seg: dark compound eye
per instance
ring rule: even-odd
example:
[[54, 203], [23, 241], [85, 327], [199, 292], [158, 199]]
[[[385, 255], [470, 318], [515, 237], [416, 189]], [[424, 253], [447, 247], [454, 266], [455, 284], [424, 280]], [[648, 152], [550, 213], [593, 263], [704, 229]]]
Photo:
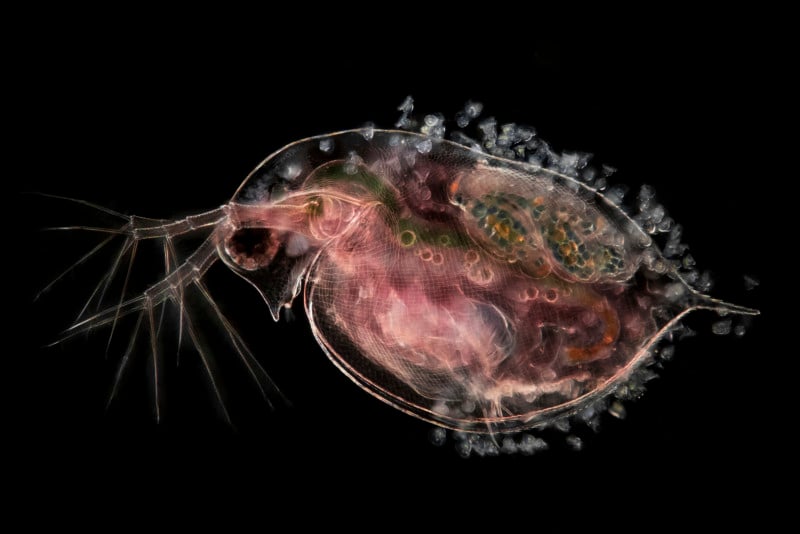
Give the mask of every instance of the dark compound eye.
[[280, 247], [280, 243], [274, 231], [266, 228], [241, 228], [234, 231], [225, 238], [225, 252], [234, 264], [246, 270], [255, 270], [267, 266], [275, 256]]

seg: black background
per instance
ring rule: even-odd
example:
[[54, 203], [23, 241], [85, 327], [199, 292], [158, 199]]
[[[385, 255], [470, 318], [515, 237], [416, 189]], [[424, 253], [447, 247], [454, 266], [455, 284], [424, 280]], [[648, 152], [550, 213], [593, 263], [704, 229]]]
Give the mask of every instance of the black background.
[[[652, 184], [669, 212], [681, 225], [699, 267], [714, 272], [715, 295], [764, 310], [744, 338], [712, 336], [712, 314], [690, 318], [699, 335], [678, 345], [675, 357], [623, 421], [606, 418], [600, 434], [586, 437], [586, 449], [577, 454], [554, 442], [551, 450], [533, 457], [459, 458], [449, 445], [438, 449], [427, 442], [428, 425], [387, 407], [356, 387], [331, 364], [313, 340], [304, 317], [274, 325], [256, 295], [234, 277], [219, 276], [220, 300], [294, 406], [271, 413], [244, 392], [232, 404], [235, 429], [221, 423], [201, 374], [188, 355], [167, 387], [170, 403], [163, 423], [153, 423], [145, 375], [137, 371], [125, 382], [123, 397], [104, 412], [116, 355], [104, 360], [104, 332], [52, 348], [40, 348], [69, 323], [75, 304], [71, 298], [96, 282], [79, 273], [33, 305], [34, 294], [87, 249], [68, 243], [72, 236], [37, 232], [48, 224], [70, 224], [74, 206], [18, 194], [13, 205], [22, 208], [10, 225], [24, 237], [9, 239], [13, 271], [22, 275], [22, 321], [13, 353], [25, 370], [11, 377], [13, 427], [7, 437], [19, 449], [13, 464], [27, 475], [23, 495], [38, 496], [45, 487], [64, 495], [79, 480], [112, 493], [140, 485], [181, 496], [188, 490], [219, 497], [249, 484], [256, 500], [271, 492], [337, 494], [349, 484], [375, 495], [396, 495], [404, 483], [430, 491], [425, 508], [450, 495], [476, 504], [499, 494], [550, 495], [566, 503], [609, 501], [615, 510], [641, 499], [677, 510], [708, 507], [703, 495], [722, 495], [725, 503], [745, 504], [763, 489], [782, 441], [773, 416], [778, 399], [767, 329], [777, 312], [768, 310], [764, 296], [776, 289], [768, 271], [770, 223], [764, 217], [773, 207], [776, 133], [765, 121], [781, 115], [773, 93], [777, 44], [743, 38], [736, 25], [680, 20], [663, 31], [647, 25], [623, 33], [603, 26], [587, 33], [567, 27], [544, 35], [508, 13], [496, 21], [430, 21], [411, 17], [396, 28], [365, 30], [355, 22], [332, 22], [326, 31], [311, 31], [293, 18], [225, 24], [210, 15], [201, 25], [178, 17], [115, 18], [102, 25], [61, 26], [51, 22], [17, 41], [20, 95], [13, 103], [24, 166], [14, 180], [22, 190], [64, 195], [87, 200], [127, 213], [169, 218], [213, 208], [225, 202], [250, 170], [268, 154], [297, 138], [374, 123], [379, 127], [393, 126], [401, 100], [413, 94], [419, 113], [440, 112], [451, 118], [468, 98], [485, 103], [484, 116], [531, 125], [557, 149], [594, 152], [594, 160], [620, 169], [613, 180], [633, 186]], [[742, 290], [744, 273], [762, 280], [755, 292]], [[274, 36], [275, 26], [297, 27], [291, 38]], [[227, 385], [234, 400], [242, 383]]]

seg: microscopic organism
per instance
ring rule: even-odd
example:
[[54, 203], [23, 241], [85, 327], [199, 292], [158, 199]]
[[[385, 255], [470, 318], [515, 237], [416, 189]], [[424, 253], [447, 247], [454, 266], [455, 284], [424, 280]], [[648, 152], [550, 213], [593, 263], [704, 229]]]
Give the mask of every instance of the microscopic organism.
[[[118, 376], [126, 370], [139, 338], [158, 370], [164, 309], [169, 303], [178, 310], [178, 333], [205, 364], [214, 392], [219, 393], [188, 293], [208, 309], [234, 355], [266, 394], [277, 389], [203, 282], [209, 267], [219, 260], [259, 292], [274, 319], [301, 297], [315, 340], [333, 363], [364, 391], [407, 414], [460, 434], [493, 436], [530, 430], [575, 418], [590, 419], [597, 409], [621, 410], [609, 397], [642, 386], [661, 340], [693, 310], [708, 309], [725, 316], [758, 314], [755, 310], [717, 300], [700, 290], [679, 259], [679, 235], [660, 248], [652, 236], [673, 232], [676, 228], [647, 186], [640, 191], [638, 213], [621, 208], [603, 173], [589, 167], [583, 154], [556, 155], [528, 128], [485, 120], [477, 124], [480, 140], [458, 131], [446, 138], [443, 117], [429, 114], [415, 131], [408, 100], [396, 129], [361, 128], [301, 139], [271, 154], [247, 176], [230, 201], [217, 209], [171, 221], [126, 216], [123, 227], [110, 229], [80, 227], [106, 234], [105, 240], [78, 261], [80, 265], [113, 240], [123, 243], [107, 274], [97, 286], [79, 320], [67, 329], [61, 340], [106, 325], [112, 332], [122, 316], [136, 317], [128, 350], [122, 356]], [[138, 245], [148, 239], [162, 245], [164, 275], [141, 294], [127, 295], [94, 313], [112, 281], [125, 278], [133, 265]], [[205, 237], [189, 255], [180, 257], [173, 244], [187, 234]], [[462, 129], [478, 117], [481, 105], [470, 103], [455, 121]], [[511, 449], [532, 450], [538, 443], [529, 436]], [[154, 403], [159, 414], [159, 376], [155, 374]]]

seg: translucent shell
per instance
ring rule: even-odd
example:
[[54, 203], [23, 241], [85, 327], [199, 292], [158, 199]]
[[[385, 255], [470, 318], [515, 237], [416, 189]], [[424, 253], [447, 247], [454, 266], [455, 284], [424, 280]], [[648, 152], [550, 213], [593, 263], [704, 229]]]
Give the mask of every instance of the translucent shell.
[[598, 191], [566, 175], [529, 164], [498, 158], [453, 142], [404, 131], [354, 130], [300, 140], [271, 155], [248, 176], [233, 198], [215, 232], [217, 252], [227, 265], [259, 289], [275, 318], [304, 289], [304, 305], [316, 339], [333, 362], [361, 388], [402, 411], [444, 427], [475, 432], [513, 432], [545, 424], [576, 413], [618, 388], [639, 368], [650, 362], [652, 346], [681, 316], [698, 307], [733, 313], [751, 311], [711, 299], [687, 286], [649, 237], [625, 212]]

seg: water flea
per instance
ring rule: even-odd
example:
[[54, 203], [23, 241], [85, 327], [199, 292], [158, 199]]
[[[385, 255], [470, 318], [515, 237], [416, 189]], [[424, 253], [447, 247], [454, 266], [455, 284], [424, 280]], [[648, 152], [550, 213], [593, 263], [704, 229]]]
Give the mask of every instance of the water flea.
[[[538, 433], [542, 428], [561, 429], [570, 449], [585, 448], [577, 427], [596, 427], [604, 413], [624, 419], [626, 402], [640, 395], [654, 363], [670, 360], [674, 348], [662, 342], [687, 334], [680, 320], [698, 309], [724, 315], [711, 326], [714, 334], [745, 333], [736, 318], [759, 312], [708, 296], [712, 280], [706, 273], [695, 274], [695, 260], [681, 241], [681, 228], [669, 219], [650, 186], [633, 193], [619, 184], [606, 188], [610, 176], [601, 168], [588, 172], [587, 157], [573, 152], [563, 157], [550, 149], [531, 128], [479, 118], [484, 106], [469, 101], [452, 122], [436, 112], [415, 118], [412, 98], [400, 105], [401, 116], [393, 130], [370, 126], [303, 138], [271, 154], [248, 175], [229, 200], [216, 209], [174, 220], [130, 217], [97, 207], [121, 221], [116, 228], [68, 227], [70, 231], [95, 232], [99, 246], [76, 257], [71, 276], [103, 250], [118, 248], [79, 317], [55, 343], [106, 327], [112, 338], [128, 337], [118, 354], [120, 365], [111, 395], [113, 399], [137, 356], [150, 363], [156, 419], [162, 416], [163, 364], [179, 350], [197, 356], [226, 419], [231, 416], [213, 362], [228, 357], [239, 363], [266, 400], [282, 396], [269, 374], [270, 354], [254, 354], [221, 308], [205, 281], [207, 270], [220, 262], [258, 291], [274, 321], [300, 297], [316, 341], [332, 363], [368, 394], [435, 427], [429, 438], [436, 445], [452, 439], [459, 455], [540, 454], [550, 447]], [[107, 289], [138, 268], [137, 255], [144, 240], [159, 244], [162, 274], [138, 295], [125, 285], [113, 296]], [[186, 238], [203, 237], [188, 255], [176, 245]], [[204, 339], [217, 330], [220, 342], [210, 346]], [[171, 309], [177, 318], [173, 326], [164, 310]], [[626, 197], [639, 211], [620, 206]], [[744, 283], [753, 288], [758, 282], [748, 275]]]

